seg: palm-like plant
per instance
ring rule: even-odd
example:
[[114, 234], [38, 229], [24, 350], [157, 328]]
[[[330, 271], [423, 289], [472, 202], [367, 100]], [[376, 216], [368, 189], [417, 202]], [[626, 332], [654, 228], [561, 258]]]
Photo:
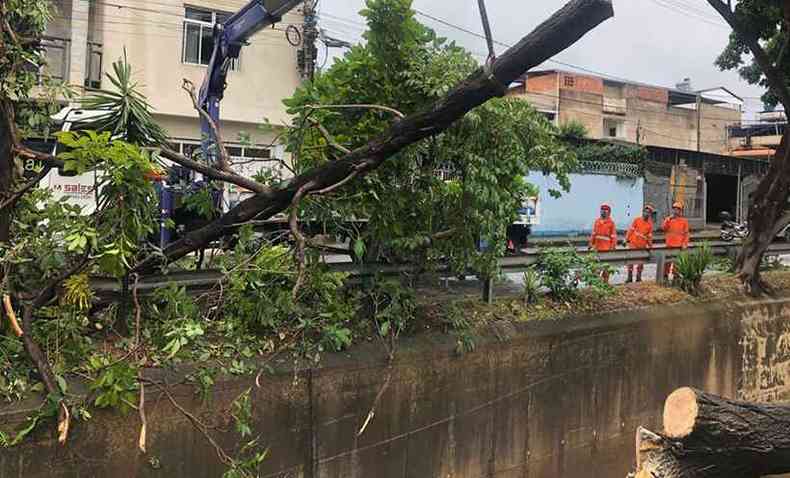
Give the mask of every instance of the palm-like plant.
[[81, 101], [83, 109], [105, 111], [107, 113], [85, 122], [81, 127], [98, 131], [109, 131], [114, 135], [128, 142], [139, 145], [158, 145], [167, 143], [167, 132], [155, 122], [150, 112], [151, 106], [146, 97], [139, 92], [140, 85], [132, 80], [132, 68], [128, 62], [124, 50], [124, 56], [112, 64], [114, 74], [108, 73], [106, 76], [116, 89], [112, 90], [101, 89], [93, 91]]

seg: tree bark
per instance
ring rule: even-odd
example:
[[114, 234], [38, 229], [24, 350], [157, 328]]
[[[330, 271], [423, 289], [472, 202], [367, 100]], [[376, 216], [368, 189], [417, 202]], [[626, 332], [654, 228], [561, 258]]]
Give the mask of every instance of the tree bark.
[[[254, 219], [266, 219], [289, 207], [294, 196], [304, 185], [312, 183], [309, 192], [329, 188], [353, 174], [362, 176], [376, 169], [386, 160], [413, 143], [444, 131], [469, 111], [494, 97], [503, 96], [508, 86], [526, 71], [540, 64], [573, 44], [592, 29], [614, 14], [611, 0], [572, 0], [532, 32], [490, 64], [489, 68], [480, 68], [448, 94], [420, 112], [396, 121], [389, 129], [363, 146], [334, 161], [295, 177], [281, 188], [263, 191], [244, 201], [227, 213], [204, 227], [188, 233], [182, 239], [165, 248], [164, 255], [170, 262], [184, 256], [235, 230], [238, 224]], [[161, 260], [161, 256], [150, 256], [136, 266], [135, 271], [144, 271], [155, 267]]]
[[[0, 108], [0, 115], [4, 115], [0, 120], [0, 203], [3, 203], [12, 193], [13, 176], [14, 170], [13, 138], [12, 136], [13, 132], [9, 125], [10, 118], [6, 116], [7, 112], [7, 108]], [[10, 238], [11, 212], [11, 208], [0, 208], [0, 243], [8, 242]]]
[[787, 203], [790, 196], [790, 150], [787, 146], [787, 131], [782, 138], [780, 146], [771, 161], [768, 172], [761, 180], [754, 194], [754, 199], [749, 209], [748, 220], [750, 233], [744, 241], [737, 260], [736, 269], [738, 276], [742, 281], [747, 292], [752, 295], [759, 295], [767, 289], [760, 277], [760, 266], [763, 255], [775, 238], [778, 231], [786, 225], [790, 219], [786, 215]]
[[663, 414], [664, 430], [662, 434], [654, 433], [641, 427], [636, 431], [636, 478], [692, 478], [724, 477], [755, 478], [766, 475], [790, 472], [790, 407], [730, 400], [690, 388], [681, 388], [672, 393], [666, 400]]
[[[790, 218], [784, 214], [790, 192], [790, 149], [787, 144], [787, 130], [783, 135], [781, 145], [772, 159], [767, 175], [762, 179], [754, 195], [755, 200], [750, 207], [748, 216], [750, 231], [738, 259], [737, 272], [747, 292], [752, 295], [759, 295], [767, 289], [760, 278], [759, 267], [764, 253], [780, 229], [790, 222]], [[730, 0], [725, 3], [720, 0], [706, 0], [732, 28], [734, 33], [747, 46], [761, 70], [772, 93], [777, 96], [787, 112], [790, 108], [790, 89], [787, 81], [788, 77], [781, 65], [782, 54], [774, 63], [763, 47], [755, 29], [741, 23], [733, 10]], [[790, 23], [790, 1], [784, 0], [785, 21]]]

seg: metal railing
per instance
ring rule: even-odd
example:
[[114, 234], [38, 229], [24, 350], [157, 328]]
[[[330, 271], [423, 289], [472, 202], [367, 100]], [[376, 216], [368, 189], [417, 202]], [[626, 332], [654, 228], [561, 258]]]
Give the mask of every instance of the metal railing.
[[[224, 279], [224, 275], [219, 270], [200, 270], [151, 275], [139, 278], [137, 288], [138, 292], [143, 295], [171, 285], [188, 288], [192, 292], [211, 289]], [[656, 276], [659, 283], [663, 282], [666, 264], [681, 254], [684, 250], [659, 246], [649, 250], [636, 250], [622, 249], [600, 253], [581, 248], [575, 248], [581, 256], [595, 255], [599, 261], [612, 265], [622, 265], [633, 262], [655, 263], [657, 268]], [[415, 274], [426, 271], [421, 267], [410, 264], [358, 264], [350, 262], [328, 263], [330, 270], [349, 274], [357, 279], [379, 275], [391, 276], [407, 273]], [[499, 267], [503, 273], [515, 273], [525, 271], [539, 262], [540, 252], [532, 251], [524, 255], [503, 257], [499, 261]], [[91, 281], [91, 288], [100, 296], [128, 295], [128, 286], [115, 279], [94, 277]], [[740, 247], [738, 243], [724, 242], [707, 242], [713, 255], [735, 257]], [[770, 245], [765, 255], [777, 255], [790, 254], [790, 242], [778, 242]], [[483, 279], [483, 300], [490, 303], [493, 299], [493, 278]], [[445, 277], [455, 275], [447, 265], [439, 264], [429, 272]], [[702, 243], [690, 245], [687, 250], [693, 250], [701, 247]]]

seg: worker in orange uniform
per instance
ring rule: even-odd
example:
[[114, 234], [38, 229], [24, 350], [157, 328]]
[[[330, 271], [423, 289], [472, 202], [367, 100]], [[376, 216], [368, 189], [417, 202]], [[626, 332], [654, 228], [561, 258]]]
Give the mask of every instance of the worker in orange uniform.
[[[635, 219], [627, 232], [625, 241], [629, 249], [636, 250], [650, 250], [653, 246], [653, 222], [652, 217], [655, 210], [651, 204], [646, 204], [643, 210], [642, 216]], [[641, 283], [644, 263], [640, 261], [636, 263], [636, 281]], [[633, 277], [634, 263], [627, 264], [627, 276], [626, 283], [633, 282]]]
[[[675, 202], [672, 207], [672, 215], [664, 220], [662, 228], [666, 235], [666, 246], [669, 248], [679, 248], [683, 249], [688, 248], [690, 237], [688, 220], [683, 215], [683, 205], [679, 202]], [[669, 262], [665, 270], [665, 278], [669, 277], [670, 273], [674, 273], [674, 264]]]
[[[600, 217], [595, 222], [589, 244], [590, 248], [598, 252], [608, 251], [616, 249], [617, 243], [617, 234], [615, 224], [611, 218], [611, 207], [607, 204], [602, 204], [600, 208]], [[608, 283], [609, 279], [609, 272], [605, 270], [601, 275], [602, 279]]]

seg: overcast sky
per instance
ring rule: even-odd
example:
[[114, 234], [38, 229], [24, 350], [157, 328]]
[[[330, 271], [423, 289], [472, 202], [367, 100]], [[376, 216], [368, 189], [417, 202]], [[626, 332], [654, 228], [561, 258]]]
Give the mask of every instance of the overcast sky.
[[[727, 42], [730, 29], [704, 0], [614, 0], [615, 17], [605, 22], [554, 59], [615, 77], [662, 86], [672, 87], [686, 76], [691, 78], [693, 88], [700, 89], [724, 86], [745, 99], [747, 111], [761, 110], [761, 89], [749, 85], [732, 72], [721, 72], [712, 64]], [[494, 38], [511, 45], [565, 4], [567, 0], [486, 0]], [[320, 0], [321, 25], [332, 36], [354, 42], [360, 41], [364, 21], [357, 13], [364, 4], [364, 0]], [[474, 31], [482, 32], [476, 0], [414, 0], [414, 9]], [[441, 35], [457, 41], [476, 54], [483, 55], [486, 50], [485, 41], [419, 15], [418, 20], [434, 29]], [[549, 61], [542, 68], [569, 68]]]

